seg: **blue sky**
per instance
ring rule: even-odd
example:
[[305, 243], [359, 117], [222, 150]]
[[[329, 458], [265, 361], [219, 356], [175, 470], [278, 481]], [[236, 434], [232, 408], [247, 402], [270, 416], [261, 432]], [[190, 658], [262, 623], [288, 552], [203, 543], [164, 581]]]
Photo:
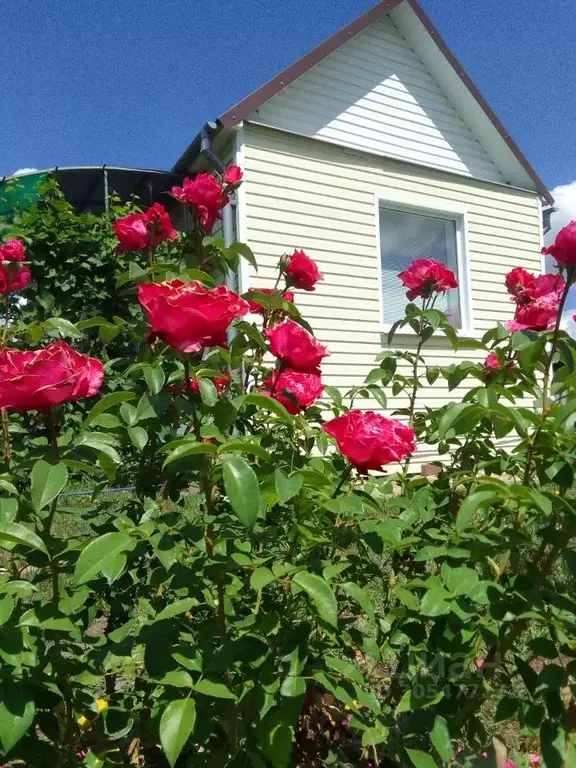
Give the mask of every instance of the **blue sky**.
[[[103, 163], [169, 169], [202, 125], [372, 5], [371, 0], [286, 0], [282, 3], [257, 0], [104, 0], [76, 1], [0, 0], [3, 46], [1, 71], [2, 113], [0, 117], [0, 175], [25, 167]], [[545, 182], [551, 187], [576, 180], [576, 101], [573, 97], [576, 80], [576, 18], [573, 0], [559, 0], [546, 4], [517, 0], [422, 0], [422, 4]]]

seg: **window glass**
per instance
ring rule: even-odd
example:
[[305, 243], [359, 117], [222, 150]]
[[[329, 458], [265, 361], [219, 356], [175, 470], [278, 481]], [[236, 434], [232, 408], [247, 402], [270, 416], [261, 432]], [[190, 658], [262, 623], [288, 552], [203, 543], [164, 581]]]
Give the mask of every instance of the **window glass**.
[[[380, 207], [380, 248], [383, 306], [383, 323], [391, 324], [403, 317], [406, 303], [406, 291], [398, 277], [398, 273], [406, 269], [414, 259], [422, 258], [433, 259], [444, 264], [455, 273], [459, 282], [458, 272], [457, 247], [458, 238], [456, 221], [452, 219]], [[447, 314], [449, 320], [454, 327], [461, 328], [460, 289], [453, 289], [438, 297], [434, 306]]]

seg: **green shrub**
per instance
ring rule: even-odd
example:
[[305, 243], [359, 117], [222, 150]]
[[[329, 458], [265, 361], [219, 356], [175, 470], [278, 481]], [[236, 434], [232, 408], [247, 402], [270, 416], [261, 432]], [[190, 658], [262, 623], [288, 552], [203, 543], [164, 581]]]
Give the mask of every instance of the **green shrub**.
[[[0, 499], [0, 750], [8, 763], [35, 766], [344, 766], [473, 764], [504, 766], [502, 739], [510, 722], [517, 722], [525, 755], [540, 744], [546, 766], [574, 765], [575, 527], [573, 487], [576, 346], [563, 331], [495, 328], [480, 342], [459, 337], [433, 303], [441, 284], [421, 285], [422, 304], [409, 303], [398, 329], [408, 324], [418, 337], [417, 353], [384, 354], [363, 385], [345, 394], [328, 386], [322, 400], [316, 364], [323, 354], [286, 290], [320, 278], [297, 254], [281, 258], [276, 292], [247, 295], [263, 318], [249, 323], [246, 300], [213, 283], [251, 251], [211, 237], [198, 186], [175, 193], [198, 219], [192, 232], [173, 237], [164, 220], [146, 213], [128, 223], [134, 236], [148, 238], [146, 247], [116, 256], [110, 218], [83, 217], [83, 236], [77, 240], [77, 221], [51, 185], [40, 205], [20, 221], [32, 272], [25, 308], [5, 300], [10, 323], [0, 328], [0, 403], [4, 436]], [[457, 351], [478, 347], [496, 355], [484, 366], [466, 361], [447, 368], [427, 367], [422, 353], [433, 334], [443, 334]], [[419, 391], [440, 376], [450, 389], [466, 381], [470, 388], [464, 400], [435, 410], [418, 408]], [[438, 449], [444, 464], [432, 478], [412, 474], [413, 435]], [[386, 407], [386, 390], [409, 395], [403, 424], [348, 407], [377, 402]], [[554, 316], [562, 307], [574, 273], [567, 267], [567, 288], [555, 289]], [[88, 508], [66, 494], [79, 488], [93, 488]], [[133, 491], [108, 496], [120, 479]], [[516, 437], [512, 451], [499, 447], [498, 438]], [[390, 464], [393, 475], [365, 473]], [[270, 345], [277, 357], [275, 374], [271, 370]]]

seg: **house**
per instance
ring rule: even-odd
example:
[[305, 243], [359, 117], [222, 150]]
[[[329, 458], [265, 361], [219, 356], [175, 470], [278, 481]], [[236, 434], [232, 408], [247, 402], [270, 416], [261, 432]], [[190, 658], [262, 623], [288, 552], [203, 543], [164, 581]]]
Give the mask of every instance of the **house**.
[[[326, 277], [314, 293], [298, 293], [297, 303], [331, 354], [323, 366], [326, 382], [344, 389], [361, 384], [378, 354], [387, 347], [387, 330], [403, 313], [405, 294], [396, 275], [415, 257], [430, 257], [444, 262], [457, 273], [460, 288], [446, 295], [443, 307], [463, 334], [479, 337], [497, 322], [509, 320], [514, 313], [504, 286], [504, 276], [515, 264], [540, 273], [543, 222], [548, 220], [554, 200], [443, 40], [416, 0], [388, 0], [380, 3], [205, 127], [174, 167], [175, 172], [189, 172], [201, 168], [209, 151], [244, 168], [246, 181], [237, 196], [234, 218], [228, 217], [228, 235], [248, 242], [257, 257], [259, 273], [244, 265], [239, 277], [241, 290], [272, 285], [280, 255], [300, 247], [316, 260]], [[482, 360], [482, 352], [468, 351], [456, 355], [444, 340], [431, 341], [427, 354], [429, 364], [449, 364], [461, 358]], [[433, 406], [459, 398], [458, 390], [449, 394], [442, 379], [426, 390], [426, 404]], [[408, 333], [395, 337], [394, 347], [405, 350], [415, 347], [414, 337]], [[407, 398], [400, 396], [389, 400], [390, 409], [405, 406]]]

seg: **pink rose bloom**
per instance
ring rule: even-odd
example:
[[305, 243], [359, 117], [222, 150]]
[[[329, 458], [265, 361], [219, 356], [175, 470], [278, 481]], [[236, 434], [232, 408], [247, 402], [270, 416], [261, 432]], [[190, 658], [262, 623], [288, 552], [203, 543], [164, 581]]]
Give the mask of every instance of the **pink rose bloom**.
[[9, 262], [14, 261], [19, 262], [25, 260], [25, 252], [23, 243], [15, 238], [10, 240], [0, 247], [0, 262], [3, 261]]
[[372, 411], [351, 410], [344, 415], [331, 420], [323, 426], [323, 430], [336, 439], [340, 451], [362, 474], [370, 470], [378, 470], [388, 464], [401, 461], [416, 450], [415, 435], [413, 430], [398, 420], [385, 417]]
[[539, 754], [537, 753], [530, 753], [529, 760], [529, 765], [533, 768], [538, 768], [541, 764], [541, 758]]
[[556, 237], [554, 244], [548, 247], [542, 248], [542, 254], [552, 256], [560, 267], [572, 266], [576, 264], [576, 221], [572, 221], [561, 230]]
[[329, 353], [325, 347], [311, 334], [304, 328], [293, 320], [285, 319], [264, 332], [269, 341], [272, 354], [282, 362], [284, 367], [299, 371], [313, 371], [318, 368], [322, 361]]
[[208, 173], [199, 173], [193, 180], [185, 177], [182, 187], [174, 186], [171, 191], [172, 196], [181, 202], [196, 207], [198, 221], [203, 229], [207, 232], [211, 231], [216, 221], [221, 218], [221, 210], [229, 203], [229, 197], [224, 193], [222, 185], [215, 177]]
[[159, 283], [147, 283], [138, 285], [138, 300], [146, 311], [151, 327], [150, 339], [159, 338], [173, 348], [185, 353], [194, 353], [206, 347], [225, 345], [227, 340], [227, 330], [235, 319], [248, 313], [249, 303], [223, 285], [209, 290], [197, 281], [184, 282], [178, 279]]
[[26, 351], [5, 348], [0, 354], [0, 380], [2, 384], [0, 391], [0, 408], [12, 411], [46, 410], [55, 405], [65, 402], [74, 401], [96, 395], [100, 389], [104, 379], [104, 366], [99, 360], [80, 354], [63, 341], [55, 341], [42, 349]]
[[4, 266], [0, 266], [0, 295], [4, 295], [9, 292], [13, 292], [25, 289], [31, 281], [31, 271], [28, 267], [17, 262], [13, 262]]
[[515, 267], [506, 275], [505, 284], [508, 291], [519, 304], [529, 299], [536, 282], [536, 276], [525, 269], [521, 267]]
[[319, 370], [312, 371], [276, 370], [263, 384], [264, 389], [260, 393], [271, 397], [281, 403], [289, 413], [296, 415], [310, 406], [321, 396], [324, 390], [321, 379], [321, 375]]
[[142, 250], [157, 246], [161, 242], [173, 240], [177, 237], [177, 233], [173, 226], [169, 214], [161, 204], [155, 203], [145, 212], [131, 214], [115, 221], [112, 227], [119, 241], [116, 251], [118, 253]]
[[526, 304], [518, 306], [513, 320], [509, 321], [505, 324], [506, 328], [514, 332], [525, 330], [543, 331], [554, 327], [558, 315], [559, 301], [555, 294], [550, 294], [536, 299]]
[[117, 253], [143, 250], [147, 248], [149, 240], [147, 222], [143, 213], [133, 213], [114, 222], [113, 229], [119, 241], [119, 245], [115, 248]]
[[474, 662], [475, 667], [479, 670], [483, 668], [484, 664], [484, 659], [479, 659], [481, 658], [477, 659]]
[[286, 257], [286, 264], [284, 271], [290, 285], [295, 288], [314, 292], [316, 283], [324, 279], [324, 275], [319, 270], [315, 262], [302, 250], [295, 250], [293, 254]]
[[243, 173], [240, 167], [235, 165], [232, 165], [227, 168], [223, 175], [223, 181], [225, 185], [235, 185], [242, 181]]
[[436, 293], [443, 293], [458, 286], [455, 274], [442, 263], [429, 259], [415, 259], [406, 270], [397, 275], [405, 287], [409, 289], [406, 294], [407, 298], [411, 301], [418, 297], [427, 298]]

